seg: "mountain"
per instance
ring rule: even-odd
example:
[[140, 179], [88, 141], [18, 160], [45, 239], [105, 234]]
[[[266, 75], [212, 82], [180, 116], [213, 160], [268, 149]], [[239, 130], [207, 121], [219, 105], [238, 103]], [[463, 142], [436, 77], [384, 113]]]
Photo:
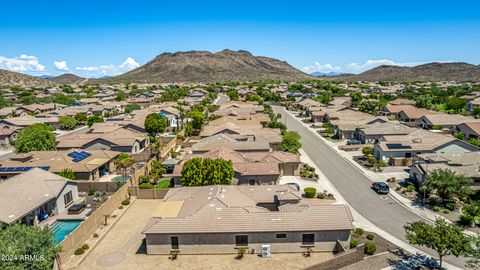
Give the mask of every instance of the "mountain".
[[63, 74], [58, 76], [49, 78], [49, 80], [59, 84], [72, 84], [81, 82], [85, 80], [85, 79], [74, 74]]
[[313, 77], [296, 69], [287, 63], [273, 58], [258, 56], [254, 56], [249, 52], [241, 50], [237, 51], [228, 50], [224, 50], [220, 52], [213, 53], [206, 51], [193, 51], [170, 53], [163, 53], [157, 56], [152, 60], [140, 67], [121, 75], [104, 80], [110, 82], [209, 82], [242, 81], [277, 80], [291, 81], [314, 78]]
[[335, 71], [327, 72], [323, 72], [315, 71], [317, 72], [313, 72], [309, 74], [316, 77], [335, 77], [339, 76], [352, 75], [350, 74], [339, 72], [333, 72]]
[[447, 80], [460, 81], [468, 81], [472, 80], [476, 81], [480, 81], [480, 66], [470, 64], [461, 62], [445, 63], [440, 63], [434, 62], [412, 67], [395, 66], [385, 65], [373, 68], [357, 75], [350, 76], [347, 78], [355, 80], [376, 81], [384, 80], [387, 81], [443, 81]]
[[12, 86], [16, 85], [26, 87], [44, 87], [49, 86], [55, 84], [47, 79], [39, 78], [32, 76], [19, 73], [6, 70], [0, 69], [0, 85], [7, 86]]

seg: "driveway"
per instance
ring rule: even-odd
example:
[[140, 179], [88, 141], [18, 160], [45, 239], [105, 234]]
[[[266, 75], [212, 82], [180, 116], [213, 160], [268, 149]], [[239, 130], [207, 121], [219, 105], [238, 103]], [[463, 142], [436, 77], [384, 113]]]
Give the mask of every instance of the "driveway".
[[[371, 181], [358, 169], [343, 157], [341, 156], [316, 135], [296, 119], [285, 111], [284, 107], [278, 106], [272, 106], [274, 114], [282, 114], [281, 121], [286, 122], [287, 128], [298, 132], [302, 136], [301, 140], [304, 150], [310, 157], [347, 202], [352, 207], [361, 215], [376, 226], [403, 241], [407, 243], [403, 226], [408, 222], [421, 220], [422, 218], [409, 210], [398, 202], [391, 196], [379, 196], [371, 190]], [[458, 267], [464, 268], [464, 260], [450, 256], [445, 261]], [[436, 253], [430, 249], [419, 247], [417, 248], [435, 257]]]

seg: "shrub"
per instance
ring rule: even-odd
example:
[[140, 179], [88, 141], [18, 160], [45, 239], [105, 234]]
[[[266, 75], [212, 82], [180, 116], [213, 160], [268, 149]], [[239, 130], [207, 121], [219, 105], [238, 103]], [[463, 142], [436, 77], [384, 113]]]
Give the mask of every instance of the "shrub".
[[370, 233], [368, 234], [367, 234], [366, 238], [369, 240], [373, 240], [374, 238], [374, 234]]
[[356, 239], [351, 239], [350, 242], [350, 247], [351, 249], [357, 247], [359, 243], [360, 242]]
[[82, 249], [87, 250], [89, 249], [89, 245], [87, 244], [83, 244], [82, 247]]
[[369, 255], [373, 255], [376, 251], [376, 246], [375, 244], [371, 242], [367, 242], [366, 244], [365, 242], [364, 249], [364, 254]]
[[125, 206], [130, 204], [130, 200], [128, 199], [124, 200], [123, 200], [121, 204]]
[[460, 223], [465, 226], [471, 227], [472, 226], [474, 221], [474, 217], [473, 217], [470, 215], [466, 214], [462, 214], [460, 217]]
[[139, 185], [139, 188], [142, 189], [153, 189], [154, 187], [152, 184], [148, 183], [143, 183]]
[[142, 184], [145, 183], [149, 183], [149, 179], [148, 176], [143, 175], [143, 176], [140, 177], [140, 181]]
[[325, 197], [325, 193], [319, 193], [317, 196], [318, 199], [324, 199]]
[[117, 208], [119, 209], [123, 209], [124, 208], [123, 205], [121, 205]]
[[362, 149], [362, 151], [363, 155], [368, 156], [373, 154], [373, 150], [372, 147], [367, 147], [369, 146], [365, 147]]
[[403, 188], [400, 186], [398, 186], [394, 189], [397, 191], [401, 190]]
[[95, 191], [93, 188], [90, 188], [88, 191], [88, 195], [90, 196], [94, 195]]
[[246, 250], [244, 247], [240, 247], [238, 250], [238, 256], [236, 256], [240, 259], [243, 258], [244, 254], [245, 254]]
[[356, 228], [354, 232], [356, 235], [363, 235], [364, 234], [364, 230], [361, 228]]
[[453, 211], [455, 208], [455, 203], [453, 202], [449, 202], [445, 204], [445, 208], [451, 211]]
[[446, 209], [444, 209], [443, 212], [445, 214], [449, 214], [450, 212], [450, 210]]
[[307, 198], [314, 198], [316, 193], [316, 189], [312, 187], [308, 187], [304, 189], [305, 194]]
[[93, 236], [94, 238], [98, 238], [100, 236], [96, 233], [94, 233]]
[[440, 207], [436, 206], [433, 206], [432, 210], [435, 212], [439, 212], [440, 211]]
[[83, 254], [85, 250], [83, 248], [79, 248], [75, 250], [74, 253], [75, 255], [79, 255]]
[[410, 183], [407, 187], [407, 190], [410, 192], [415, 191], [415, 186], [411, 184]]

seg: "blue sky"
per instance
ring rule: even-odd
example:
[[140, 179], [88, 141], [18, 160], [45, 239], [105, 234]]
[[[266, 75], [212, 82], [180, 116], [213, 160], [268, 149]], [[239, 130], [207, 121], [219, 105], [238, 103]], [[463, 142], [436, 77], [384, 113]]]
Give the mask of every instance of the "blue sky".
[[89, 77], [95, 77], [119, 74], [145, 63], [162, 52], [193, 50], [219, 51], [225, 48], [247, 50], [256, 55], [271, 56], [288, 62], [299, 69], [310, 72], [314, 71], [359, 72], [380, 64], [413, 65], [433, 61], [458, 61], [480, 64], [480, 0], [432, 1], [428, 0], [418, 1], [291, 1], [284, 3], [277, 1], [120, 1], [43, 1], [10, 1], [2, 3], [0, 22], [0, 68], [8, 69], [34, 75], [73, 73]]

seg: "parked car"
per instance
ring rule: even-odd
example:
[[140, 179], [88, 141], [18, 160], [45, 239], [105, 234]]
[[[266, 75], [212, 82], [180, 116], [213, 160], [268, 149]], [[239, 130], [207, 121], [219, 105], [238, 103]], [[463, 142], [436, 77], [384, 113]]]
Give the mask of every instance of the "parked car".
[[389, 192], [389, 187], [387, 183], [383, 182], [375, 182], [372, 184], [372, 188], [379, 194], [388, 194]]
[[351, 139], [347, 141], [347, 145], [356, 145], [361, 144], [361, 141], [355, 139]]
[[300, 191], [300, 186], [296, 183], [287, 183], [284, 185], [291, 186], [292, 187], [298, 191]]

